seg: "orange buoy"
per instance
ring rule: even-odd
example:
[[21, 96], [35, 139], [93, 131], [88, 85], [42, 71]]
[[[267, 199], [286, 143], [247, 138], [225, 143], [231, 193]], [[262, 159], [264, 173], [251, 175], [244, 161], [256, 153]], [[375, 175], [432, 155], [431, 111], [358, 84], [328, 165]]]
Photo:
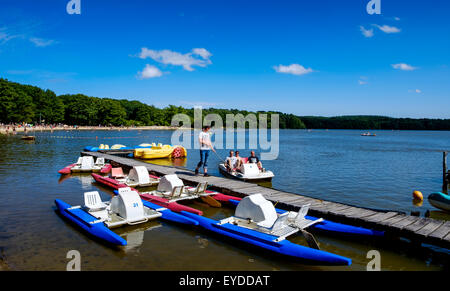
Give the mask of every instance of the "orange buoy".
[[423, 194], [419, 191], [414, 191], [413, 194], [413, 198], [417, 200], [423, 201]]

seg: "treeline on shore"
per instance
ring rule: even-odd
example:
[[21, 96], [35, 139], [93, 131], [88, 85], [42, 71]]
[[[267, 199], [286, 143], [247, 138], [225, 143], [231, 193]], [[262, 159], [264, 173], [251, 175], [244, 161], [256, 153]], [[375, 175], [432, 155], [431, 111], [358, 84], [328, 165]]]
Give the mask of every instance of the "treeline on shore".
[[[57, 96], [52, 90], [43, 90], [37, 87], [29, 85], [23, 85], [0, 78], [0, 123], [37, 123], [41, 121], [50, 124], [63, 123], [68, 125], [89, 126], [98, 125], [111, 126], [170, 126], [173, 115], [181, 113], [188, 115], [193, 125], [194, 110], [172, 105], [164, 108], [160, 108], [137, 101], [121, 100], [106, 98], [91, 97], [81, 94]], [[249, 113], [257, 114], [268, 114], [269, 119], [268, 126], [270, 126], [270, 114], [279, 114], [280, 129], [391, 129], [414, 130], [450, 130], [450, 119], [426, 119], [394, 118], [379, 116], [352, 116], [330, 117], [299, 116], [277, 112], [260, 111], [256, 112], [234, 109], [223, 109], [209, 108], [203, 110], [203, 115], [212, 114], [218, 114], [225, 122], [227, 114], [241, 114], [246, 117]]]

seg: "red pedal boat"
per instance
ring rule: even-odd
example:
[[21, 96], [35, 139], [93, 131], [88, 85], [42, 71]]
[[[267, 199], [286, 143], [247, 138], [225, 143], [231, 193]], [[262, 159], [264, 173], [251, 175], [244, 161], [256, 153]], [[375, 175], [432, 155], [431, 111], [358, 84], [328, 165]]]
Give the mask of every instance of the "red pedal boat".
[[[138, 192], [141, 198], [145, 200], [161, 206], [169, 209], [175, 212], [187, 211], [188, 212], [200, 215], [204, 214], [202, 211], [180, 204], [176, 202], [170, 202], [169, 199], [164, 198], [148, 194], [140, 194], [137, 189], [131, 188], [134, 191]], [[111, 178], [98, 175], [99, 174], [92, 173], [92, 176], [96, 182], [100, 183], [109, 187], [116, 190], [120, 188], [128, 187], [127, 185], [123, 184], [116, 180]]]

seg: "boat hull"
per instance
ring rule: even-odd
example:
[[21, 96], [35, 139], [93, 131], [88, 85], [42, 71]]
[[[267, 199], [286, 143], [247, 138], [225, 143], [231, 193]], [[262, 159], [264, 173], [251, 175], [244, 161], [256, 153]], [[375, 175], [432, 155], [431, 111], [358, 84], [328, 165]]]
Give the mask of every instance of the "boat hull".
[[431, 205], [435, 207], [445, 211], [450, 212], [450, 196], [440, 192], [436, 192], [429, 195], [428, 199]]
[[227, 171], [225, 167], [221, 164], [220, 166], [219, 164], [219, 170], [222, 175], [226, 177], [235, 179], [248, 182], [271, 182], [273, 177], [273, 175], [271, 176], [251, 177], [243, 177], [235, 175], [232, 174]]
[[282, 255], [300, 259], [310, 263], [322, 265], [351, 265], [351, 259], [323, 251], [295, 244], [287, 240], [283, 240], [279, 242], [275, 242], [276, 237], [268, 234], [262, 233], [231, 224], [227, 223], [220, 225], [219, 226], [218, 221], [186, 212], [180, 212], [184, 215], [199, 222], [199, 226], [215, 233], [241, 241]]
[[55, 199], [55, 203], [60, 214], [71, 222], [79, 227], [86, 232], [95, 237], [101, 240], [111, 244], [118, 245], [127, 245], [127, 241], [112, 231], [102, 223], [98, 223], [90, 224], [98, 219], [96, 218], [80, 208], [70, 209], [72, 206], [59, 199]]

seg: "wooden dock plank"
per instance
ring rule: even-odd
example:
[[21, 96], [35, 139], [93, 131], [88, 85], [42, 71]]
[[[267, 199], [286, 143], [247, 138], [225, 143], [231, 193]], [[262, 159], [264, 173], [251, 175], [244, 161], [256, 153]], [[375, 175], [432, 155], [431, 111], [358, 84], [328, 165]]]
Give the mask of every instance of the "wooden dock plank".
[[431, 233], [429, 235], [430, 237], [438, 239], [442, 239], [449, 234], [450, 234], [450, 221], [448, 221], [446, 222]]
[[416, 234], [421, 235], [427, 236], [429, 235], [436, 230], [445, 223], [444, 222], [444, 221], [437, 220], [431, 219], [433, 220], [428, 219], [430, 220], [427, 225], [423, 227], [416, 232]]
[[419, 217], [413, 216], [407, 216], [406, 218], [392, 224], [390, 225], [392, 226], [399, 229], [403, 229], [405, 227], [414, 223], [418, 220], [419, 220]]
[[428, 219], [420, 217], [418, 217], [418, 219], [414, 223], [407, 226], [403, 228], [404, 230], [412, 232], [416, 232], [427, 225], [429, 223]]
[[382, 225], [390, 226], [394, 224], [395, 223], [402, 221], [402, 220], [407, 218], [409, 216], [402, 214], [395, 216], [385, 220], [383, 221], [378, 222]]
[[381, 213], [365, 218], [365, 220], [372, 222], [378, 222], [386, 220], [395, 216], [399, 215], [399, 213], [397, 212], [387, 212], [385, 213]]

